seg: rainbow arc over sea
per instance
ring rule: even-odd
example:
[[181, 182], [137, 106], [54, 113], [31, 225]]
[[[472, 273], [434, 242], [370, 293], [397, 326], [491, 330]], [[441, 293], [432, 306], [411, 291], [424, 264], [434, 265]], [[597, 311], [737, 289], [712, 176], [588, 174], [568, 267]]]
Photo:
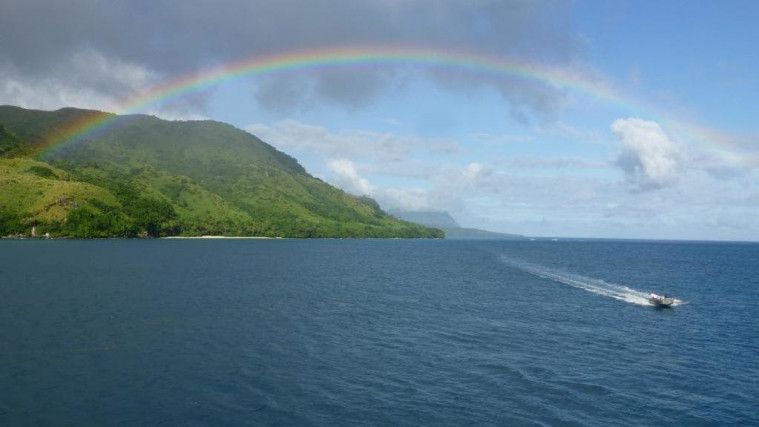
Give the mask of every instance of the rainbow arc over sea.
[[[332, 47], [255, 56], [195, 73], [184, 75], [134, 94], [121, 101], [115, 114], [98, 112], [86, 116], [65, 126], [46, 136], [41, 144], [40, 156], [45, 156], [73, 143], [86, 140], [99, 130], [103, 129], [119, 120], [120, 115], [140, 113], [164, 101], [234, 79], [334, 68], [405, 66], [416, 68], [442, 69], [487, 76], [491, 78], [515, 78], [548, 85], [554, 88], [580, 92], [630, 111], [652, 111], [653, 109], [631, 97], [626, 96], [611, 83], [592, 73], [565, 67], [558, 67], [502, 57], [485, 53], [425, 47], [356, 46], [352, 47]], [[710, 136], [712, 142], [727, 144], [717, 131], [686, 121], [671, 121], [687, 132]]]

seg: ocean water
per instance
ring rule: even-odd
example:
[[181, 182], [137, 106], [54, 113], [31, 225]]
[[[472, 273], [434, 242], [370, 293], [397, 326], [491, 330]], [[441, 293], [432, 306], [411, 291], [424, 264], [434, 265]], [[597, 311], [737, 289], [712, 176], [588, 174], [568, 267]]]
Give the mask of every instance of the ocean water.
[[[99, 240], [95, 241], [0, 241], [0, 425], [602, 425], [759, 425], [759, 244], [598, 241], [488, 242], [429, 240]], [[645, 293], [669, 293], [679, 300], [675, 308], [658, 310], [645, 303]]]

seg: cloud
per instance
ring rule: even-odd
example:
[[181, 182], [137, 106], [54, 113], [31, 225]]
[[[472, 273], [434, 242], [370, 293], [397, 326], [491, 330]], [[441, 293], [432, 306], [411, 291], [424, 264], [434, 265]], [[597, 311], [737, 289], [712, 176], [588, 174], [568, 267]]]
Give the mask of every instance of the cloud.
[[417, 186], [408, 186], [404, 188], [394, 187], [374, 188], [373, 196], [386, 208], [408, 210], [447, 210], [454, 211], [462, 209], [469, 197], [475, 198], [490, 192], [495, 173], [492, 167], [478, 162], [471, 162], [464, 165], [439, 164], [434, 167], [428, 167], [423, 177], [415, 176], [416, 180], [423, 182], [423, 187]]
[[429, 193], [426, 189], [412, 188], [382, 188], [375, 190], [374, 196], [384, 209], [395, 209], [409, 211], [421, 211], [434, 209], [429, 199]]
[[[358, 130], [336, 130], [291, 121], [269, 125], [255, 125], [248, 129], [279, 148], [311, 153], [311, 156], [297, 156], [308, 170], [352, 194], [373, 196], [384, 209], [423, 210], [447, 210], [463, 225], [534, 235], [649, 237], [670, 238], [709, 238], [744, 239], [759, 235], [759, 229], [749, 220], [759, 201], [759, 183], [754, 172], [749, 171], [729, 179], [714, 179], [704, 168], [710, 164], [686, 154], [669, 138], [666, 153], [676, 153], [677, 162], [663, 181], [642, 159], [659, 158], [636, 144], [640, 177], [629, 177], [636, 191], [630, 191], [604, 170], [614, 166], [614, 162], [594, 161], [580, 157], [532, 157], [528, 156], [462, 160], [467, 151], [422, 156], [408, 155], [434, 147], [426, 138]], [[627, 119], [616, 122], [620, 139], [636, 137], [649, 141], [657, 139], [641, 137], [650, 133], [661, 138], [664, 133], [654, 122]], [[641, 186], [649, 188], [654, 177], [658, 191], [639, 191]], [[383, 139], [394, 142], [389, 145], [377, 144]], [[680, 185], [663, 185], [676, 180]]]
[[[154, 1], [106, 2], [95, 0], [72, 0], [64, 2], [37, 0], [8, 0], [3, 2], [0, 18], [0, 50], [6, 63], [25, 78], [30, 92], [45, 90], [45, 81], [61, 76], [59, 65], [78, 55], [94, 52], [112, 63], [129, 64], [163, 79], [254, 56], [297, 50], [317, 51], [326, 46], [424, 46], [455, 51], [474, 51], [558, 66], [570, 64], [580, 55], [581, 39], [573, 27], [569, 1], [560, 0], [543, 2], [475, 0], [466, 2], [414, 0], [286, 0]], [[254, 94], [262, 105], [285, 111], [305, 103], [313, 105], [330, 102], [354, 108], [367, 104], [386, 90], [407, 67], [382, 66], [353, 70], [320, 68], [309, 70], [309, 74], [272, 77], [258, 82]], [[452, 90], [470, 91], [485, 87], [501, 92], [515, 116], [550, 116], [562, 105], [564, 94], [549, 85], [512, 79], [450, 73], [429, 74], [427, 70], [412, 70]], [[91, 71], [79, 69], [67, 74], [65, 79], [72, 89], [111, 99], [123, 95], [115, 79], [91, 79]]]
[[510, 156], [502, 161], [508, 165], [510, 169], [545, 169], [549, 170], [572, 169], [588, 170], [589, 169], [605, 169], [611, 166], [608, 161], [589, 160], [584, 158], [571, 156], [550, 157], [542, 156], [526, 156]]
[[585, 129], [574, 126], [561, 121], [554, 122], [531, 127], [530, 132], [496, 134], [483, 132], [479, 133], [473, 133], [467, 136], [474, 140], [495, 144], [505, 144], [537, 142], [550, 138], [576, 141], [589, 144], [606, 144], [609, 139], [607, 134], [593, 129]]
[[319, 106], [325, 102], [341, 105], [351, 109], [361, 108], [369, 104], [383, 92], [389, 85], [390, 78], [394, 74], [392, 68], [359, 71], [334, 69], [330, 70], [312, 70], [309, 75], [269, 76], [258, 80], [253, 89], [253, 95], [258, 103], [273, 112], [285, 115], [301, 110], [306, 110], [314, 106]]
[[[3, 78], [0, 82], [0, 104], [16, 105], [26, 108], [53, 110], [65, 107], [75, 107], [111, 111], [118, 110], [125, 98], [157, 83], [160, 79], [159, 74], [138, 64], [107, 56], [95, 50], [87, 49], [76, 52], [71, 56], [51, 65], [48, 74], [28, 73], [0, 57], [0, 74]], [[169, 102], [153, 106], [147, 113], [168, 119], [202, 119], [206, 116], [201, 114], [210, 99], [210, 91], [198, 91], [173, 99]]]
[[678, 175], [682, 168], [682, 155], [680, 147], [671, 140], [664, 131], [656, 122], [643, 120], [638, 118], [616, 119], [610, 127], [622, 144], [622, 150], [617, 160], [616, 164], [621, 168], [636, 191], [642, 191], [660, 188], [672, 185], [677, 181]]
[[290, 152], [306, 152], [330, 158], [366, 158], [381, 163], [406, 161], [416, 150], [431, 154], [453, 154], [461, 149], [455, 141], [444, 138], [426, 138], [410, 135], [401, 135], [392, 133], [345, 129], [331, 131], [325, 127], [306, 124], [293, 120], [285, 120], [272, 125], [252, 124], [246, 127], [246, 130], [282, 150]]
[[[369, 194], [378, 200], [383, 207], [409, 210], [442, 209], [460, 212], [478, 204], [472, 200], [494, 199], [490, 203], [515, 203], [521, 200], [543, 200], [548, 204], [560, 199], [551, 188], [559, 188], [563, 198], [568, 197], [567, 178], [551, 178], [550, 183], [540, 187], [547, 179], [509, 178], [493, 164], [481, 161], [461, 162], [458, 157], [466, 152], [453, 140], [359, 130], [331, 130], [327, 128], [288, 120], [269, 125], [261, 124], [250, 125], [246, 129], [258, 137], [284, 151], [296, 155], [308, 170], [349, 192], [357, 194]], [[511, 171], [520, 170], [551, 169], [583, 169], [604, 167], [604, 163], [587, 161], [580, 158], [535, 158], [498, 159], [497, 164]], [[582, 189], [588, 186], [571, 181]]]
[[[491, 182], [494, 172], [491, 167], [477, 162], [472, 162], [462, 166], [446, 165], [430, 170], [423, 180], [425, 183], [424, 187], [405, 186], [401, 187], [389, 185], [379, 186], [372, 184], [360, 171], [366, 172], [374, 167], [365, 168], [346, 158], [328, 159], [327, 164], [330, 175], [326, 180], [350, 193], [357, 195], [367, 195], [375, 198], [385, 209], [418, 210], [453, 210], [460, 209], [465, 199], [469, 196], [476, 197], [484, 192], [490, 192], [489, 187], [494, 188]], [[375, 177], [382, 176], [379, 172]]]
[[335, 184], [350, 193], [358, 195], [372, 195], [374, 188], [365, 178], [360, 176], [354, 163], [346, 159], [335, 159], [328, 162], [328, 166], [334, 175]]
[[156, 74], [150, 70], [137, 64], [106, 56], [94, 50], [82, 50], [52, 65], [47, 75], [28, 73], [9, 62], [0, 60], [0, 74], [4, 75], [0, 87], [0, 103], [17, 105], [29, 108], [55, 109], [67, 106], [112, 110], [117, 106], [118, 99], [156, 81]]
[[[465, 147], [449, 152], [442, 149], [455, 141], [437, 141], [414, 136], [356, 130], [334, 130], [293, 121], [251, 126], [248, 130], [288, 152], [311, 153], [297, 156], [307, 169], [351, 193], [371, 195], [386, 209], [421, 210], [448, 210], [462, 225], [535, 235], [651, 237], [670, 238], [716, 238], [744, 239], [758, 235], [759, 230], [747, 220], [759, 201], [759, 181], [751, 170], [727, 179], [714, 179], [708, 172], [713, 164], [709, 159], [693, 156], [693, 146], [686, 152], [655, 123], [636, 119], [623, 119], [615, 123], [623, 151], [629, 150], [638, 169], [630, 168], [632, 175], [627, 175], [634, 190], [620, 184], [609, 169], [619, 167], [619, 162], [589, 159], [577, 156], [519, 155], [470, 158]], [[667, 161], [660, 163], [670, 166], [663, 169], [652, 166], [658, 158], [675, 158], [674, 165]], [[661, 153], [645, 144], [652, 141], [668, 148]], [[485, 140], [491, 135], [480, 135]], [[424, 149], [425, 155], [416, 155]], [[658, 191], [640, 191], [653, 188]]]

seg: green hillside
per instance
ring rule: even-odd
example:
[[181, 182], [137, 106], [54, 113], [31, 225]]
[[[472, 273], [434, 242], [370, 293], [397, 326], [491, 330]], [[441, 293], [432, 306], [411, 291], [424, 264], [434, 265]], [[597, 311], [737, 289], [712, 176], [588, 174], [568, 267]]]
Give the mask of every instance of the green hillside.
[[96, 133], [88, 140], [69, 145], [41, 158], [40, 149], [45, 137], [75, 121], [101, 113], [70, 108], [53, 111], [38, 111], [0, 105], [0, 157], [0, 201], [0, 235], [29, 234], [32, 226], [41, 234], [49, 232], [54, 236], [99, 237], [109, 236], [234, 235], [300, 237], [442, 237], [442, 231], [395, 219], [388, 215], [371, 199], [352, 196], [309, 175], [296, 160], [249, 134], [230, 125], [212, 121], [167, 121], [144, 115], [124, 116], [107, 129]]
[[0, 156], [8, 156], [12, 154], [17, 153], [23, 146], [22, 141], [15, 135], [9, 131], [0, 123]]

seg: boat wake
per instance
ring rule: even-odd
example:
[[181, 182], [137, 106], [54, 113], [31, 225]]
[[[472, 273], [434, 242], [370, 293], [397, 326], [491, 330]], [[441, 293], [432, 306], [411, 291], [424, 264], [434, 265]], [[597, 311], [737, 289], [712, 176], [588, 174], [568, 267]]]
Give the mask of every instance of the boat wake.
[[[624, 285], [607, 282], [601, 279], [597, 279], [550, 268], [535, 264], [502, 256], [501, 259], [505, 264], [538, 277], [567, 285], [603, 296], [612, 298], [629, 303], [644, 306], [654, 306], [648, 301], [649, 293], [634, 289]], [[675, 298], [673, 306], [679, 305], [684, 302]]]

